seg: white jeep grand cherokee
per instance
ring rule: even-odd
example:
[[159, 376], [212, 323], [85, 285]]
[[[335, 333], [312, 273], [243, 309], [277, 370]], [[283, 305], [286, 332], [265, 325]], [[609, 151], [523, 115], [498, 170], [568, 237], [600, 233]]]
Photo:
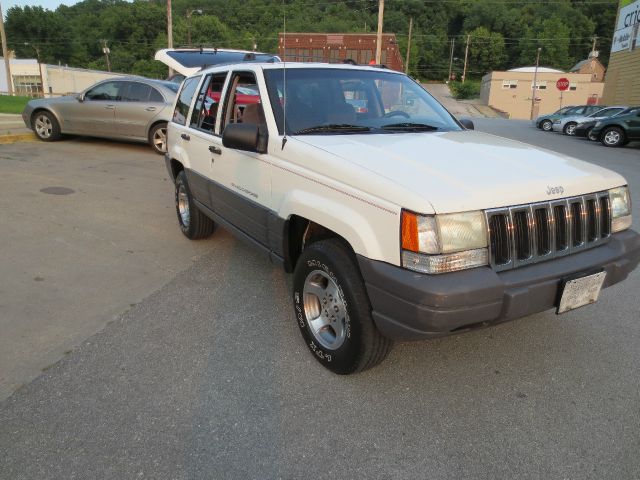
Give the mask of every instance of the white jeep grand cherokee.
[[640, 262], [640, 237], [631, 229], [631, 203], [625, 179], [612, 171], [524, 144], [466, 129], [413, 80], [403, 74], [373, 67], [317, 64], [247, 63], [210, 68], [188, 77], [183, 84], [168, 131], [167, 167], [174, 181], [177, 216], [183, 233], [192, 239], [210, 236], [216, 222], [260, 249], [293, 276], [294, 316], [306, 343], [318, 361], [335, 373], [346, 374], [370, 368], [385, 358], [394, 340], [422, 339], [510, 320], [555, 307], [559, 313], [596, 301], [601, 288], [622, 281]]

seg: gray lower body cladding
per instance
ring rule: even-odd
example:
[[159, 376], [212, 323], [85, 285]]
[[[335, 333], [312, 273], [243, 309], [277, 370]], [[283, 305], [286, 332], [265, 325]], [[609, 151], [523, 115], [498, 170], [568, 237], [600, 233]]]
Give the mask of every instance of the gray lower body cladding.
[[507, 321], [557, 307], [559, 288], [563, 279], [583, 273], [587, 274], [597, 270], [606, 270], [605, 288], [625, 279], [640, 261], [640, 235], [630, 229], [613, 235], [607, 243], [596, 248], [553, 260], [498, 273], [487, 267], [439, 275], [423, 275], [392, 265], [358, 256], [358, 260], [372, 306], [374, 320], [379, 330], [387, 337], [399, 340], [413, 340], [441, 336], [480, 326]]

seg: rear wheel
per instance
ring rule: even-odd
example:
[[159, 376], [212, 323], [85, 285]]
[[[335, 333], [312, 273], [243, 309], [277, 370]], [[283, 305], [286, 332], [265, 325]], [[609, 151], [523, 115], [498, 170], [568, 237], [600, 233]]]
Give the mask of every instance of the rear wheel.
[[167, 136], [167, 123], [160, 123], [153, 126], [149, 133], [149, 142], [155, 152], [162, 155], [167, 152], [167, 144], [166, 140]]
[[375, 325], [371, 315], [371, 305], [358, 266], [352, 253], [345, 243], [337, 239], [328, 239], [312, 243], [302, 253], [296, 265], [293, 282], [294, 292], [294, 305], [297, 322], [305, 342], [316, 359], [326, 368], [337, 374], [349, 374], [359, 372], [373, 367], [385, 359], [392, 346], [392, 341], [381, 335]]
[[617, 147], [622, 146], [627, 143], [625, 133], [621, 128], [617, 127], [609, 127], [602, 132], [601, 137], [601, 141], [605, 146], [610, 147]]
[[32, 122], [33, 130], [38, 138], [43, 141], [55, 141], [61, 139], [61, 133], [59, 124], [55, 117], [52, 113], [45, 111], [40, 111], [35, 113]]
[[575, 129], [577, 125], [575, 122], [569, 122], [564, 126], [563, 131], [564, 135], [574, 136], [575, 134]]
[[214, 222], [199, 210], [195, 203], [189, 188], [186, 175], [184, 171], [180, 171], [176, 177], [175, 182], [175, 197], [176, 211], [181, 230], [186, 237], [193, 240], [198, 239], [205, 238], [211, 235], [214, 230]]
[[549, 120], [543, 120], [540, 124], [540, 128], [544, 131], [551, 131], [552, 127], [552, 122]]

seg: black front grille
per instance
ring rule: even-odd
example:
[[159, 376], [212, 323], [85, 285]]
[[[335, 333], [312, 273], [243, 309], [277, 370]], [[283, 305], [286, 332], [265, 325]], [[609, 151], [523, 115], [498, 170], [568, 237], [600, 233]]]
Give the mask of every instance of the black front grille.
[[485, 211], [489, 230], [491, 265], [497, 270], [504, 270], [565, 255], [598, 245], [607, 239], [611, 232], [611, 219], [608, 192], [599, 193], [547, 202], [489, 210]]

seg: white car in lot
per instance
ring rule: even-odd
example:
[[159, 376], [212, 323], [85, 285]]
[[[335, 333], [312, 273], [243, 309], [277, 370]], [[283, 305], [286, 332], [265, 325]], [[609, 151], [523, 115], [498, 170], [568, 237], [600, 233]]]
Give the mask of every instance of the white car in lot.
[[[458, 121], [418, 84], [402, 73], [372, 67], [322, 64], [242, 63], [205, 69], [184, 79], [168, 129], [167, 167], [174, 184], [176, 214], [181, 231], [190, 239], [209, 237], [217, 223], [267, 255], [276, 264], [293, 274], [293, 317], [311, 354], [326, 368], [343, 375], [373, 367], [385, 358], [394, 340], [425, 339], [494, 324], [553, 308], [561, 313], [596, 301], [601, 289], [624, 280], [640, 261], [640, 236], [631, 229], [631, 204], [626, 180], [612, 171], [518, 142], [470, 130], [472, 123]], [[248, 89], [260, 96], [253, 103], [238, 104], [240, 89]]]
[[554, 132], [561, 132], [566, 135], [573, 136], [575, 135], [575, 130], [578, 124], [594, 120], [595, 121], [616, 115], [626, 109], [626, 106], [613, 106], [609, 107], [605, 107], [589, 115], [583, 116], [585, 115], [568, 116], [554, 120], [552, 127]]

